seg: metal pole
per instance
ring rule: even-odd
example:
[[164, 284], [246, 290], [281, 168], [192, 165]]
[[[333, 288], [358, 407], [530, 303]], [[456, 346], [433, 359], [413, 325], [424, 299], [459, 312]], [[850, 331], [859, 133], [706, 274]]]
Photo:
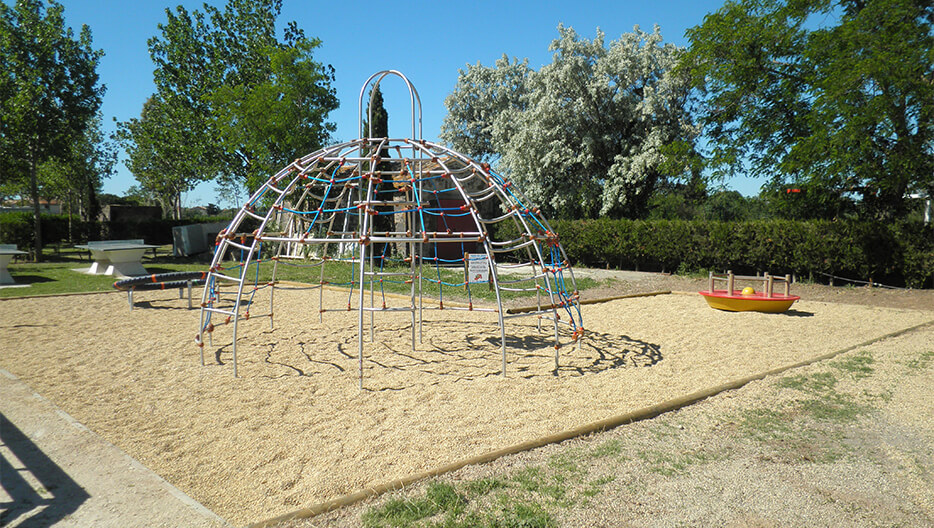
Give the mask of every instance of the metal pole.
[[364, 264], [366, 256], [366, 245], [360, 242], [360, 288], [358, 310], [358, 358], [359, 380], [359, 388], [363, 390], [363, 344], [364, 340], [363, 335], [363, 327], [364, 299], [365, 293], [364, 289], [365, 269]]

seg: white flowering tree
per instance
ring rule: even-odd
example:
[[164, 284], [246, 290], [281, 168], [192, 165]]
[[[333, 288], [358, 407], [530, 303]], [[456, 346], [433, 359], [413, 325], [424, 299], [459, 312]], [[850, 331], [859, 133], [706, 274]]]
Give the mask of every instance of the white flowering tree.
[[491, 161], [498, 158], [497, 149], [493, 142], [494, 129], [509, 130], [511, 115], [524, 109], [527, 92], [527, 81], [530, 71], [527, 59], [520, 61], [514, 58], [511, 62], [505, 54], [490, 68], [478, 63], [474, 65], [468, 64], [466, 70], [460, 70], [456, 90], [446, 98], [445, 102], [448, 112], [442, 124], [441, 138], [460, 152], [484, 161]]
[[461, 71], [454, 92], [445, 100], [449, 111], [442, 130], [442, 138], [454, 148], [475, 156], [482, 155], [497, 162], [497, 168], [506, 173], [550, 216], [570, 218], [602, 216], [643, 217], [649, 197], [664, 180], [685, 177], [698, 132], [691, 119], [689, 109], [690, 86], [687, 80], [673, 71], [684, 48], [664, 43], [658, 26], [649, 34], [638, 28], [606, 46], [600, 29], [593, 40], [582, 39], [571, 27], [558, 26], [559, 38], [550, 43], [554, 60], [537, 71], [529, 69], [526, 62], [508, 61], [505, 56], [491, 68], [475, 65]]

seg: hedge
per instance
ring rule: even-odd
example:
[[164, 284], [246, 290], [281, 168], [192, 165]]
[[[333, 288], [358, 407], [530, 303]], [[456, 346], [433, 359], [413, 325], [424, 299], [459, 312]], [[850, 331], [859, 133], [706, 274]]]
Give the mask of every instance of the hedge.
[[[571, 262], [580, 266], [675, 272], [730, 269], [741, 274], [764, 272], [781, 275], [790, 274], [820, 280], [824, 274], [914, 288], [934, 287], [934, 226], [917, 223], [880, 223], [874, 222], [765, 220], [742, 222], [595, 219], [570, 221], [560, 220], [552, 223]], [[78, 237], [75, 243], [91, 240], [141, 238], [152, 244], [172, 243], [172, 227], [197, 223], [227, 221], [217, 217], [178, 220], [165, 219], [114, 224], [73, 220], [73, 231]], [[33, 218], [29, 213], [2, 213], [0, 217], [0, 243], [14, 243], [24, 250], [32, 249]], [[68, 242], [67, 217], [42, 215], [44, 243]], [[496, 239], [512, 239], [518, 237], [518, 229], [501, 223]], [[250, 231], [254, 226], [241, 226], [241, 230]]]
[[[86, 222], [72, 217], [72, 227], [73, 243], [78, 244], [92, 240], [123, 239], [143, 239], [146, 243], [162, 245], [172, 243], [172, 227], [200, 223], [229, 222], [230, 218], [200, 217], [179, 220], [167, 219], [157, 219], [133, 221], [107, 222]], [[34, 246], [33, 230], [34, 220], [32, 214], [27, 212], [0, 213], [0, 243], [15, 244], [22, 250], [32, 250]], [[41, 215], [43, 244], [69, 243], [68, 220], [67, 215]]]
[[736, 222], [660, 220], [652, 221], [596, 219], [552, 222], [552, 228], [557, 232], [569, 258], [574, 265], [650, 271], [689, 272], [713, 270], [750, 274], [765, 272], [782, 275], [790, 274], [821, 281], [823, 274], [915, 288], [934, 287], [934, 226], [917, 223], [889, 223], [842, 221], [805, 221], [767, 220]]

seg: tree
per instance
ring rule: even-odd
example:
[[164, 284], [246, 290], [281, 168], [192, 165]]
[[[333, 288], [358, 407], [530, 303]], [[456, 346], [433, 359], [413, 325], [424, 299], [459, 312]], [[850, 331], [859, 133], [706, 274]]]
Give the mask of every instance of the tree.
[[[362, 133], [367, 137], [378, 138], [389, 138], [388, 115], [380, 88], [377, 84], [371, 91], [367, 104]], [[395, 230], [397, 220], [396, 215], [388, 214], [378, 214], [372, 217], [373, 230], [379, 232], [386, 232]], [[395, 188], [390, 177], [375, 186], [375, 200], [393, 200]], [[380, 258], [392, 250], [392, 245], [387, 243], [375, 243], [372, 250], [375, 257]], [[369, 169], [378, 171], [389, 170], [391, 166], [386, 162], [381, 162]], [[394, 206], [386, 205], [377, 205], [376, 210], [381, 213], [388, 213], [394, 210]], [[388, 159], [390, 155], [389, 149], [381, 149], [378, 154], [381, 159]], [[364, 151], [364, 155], [370, 155], [369, 151]], [[398, 230], [404, 230], [404, 226]]]
[[696, 134], [689, 115], [690, 92], [687, 80], [673, 71], [683, 49], [663, 42], [658, 26], [649, 34], [638, 29], [605, 46], [603, 33], [598, 30], [594, 40], [581, 39], [572, 28], [558, 27], [559, 38], [553, 41], [549, 49], [554, 52], [552, 62], [533, 72], [526, 63], [501, 59], [492, 70], [478, 65], [461, 72], [454, 92], [445, 100], [449, 111], [443, 135], [456, 148], [465, 148], [471, 155], [488, 156], [501, 155], [496, 166], [509, 175], [530, 198], [551, 216], [570, 217], [618, 216], [641, 217], [647, 213], [648, 200], [657, 185], [666, 180], [692, 177], [689, 162]]
[[39, 168], [54, 158], [67, 159], [74, 143], [80, 141], [100, 107], [104, 88], [98, 85], [97, 64], [104, 52], [93, 49], [90, 29], [84, 25], [76, 38], [72, 29], [65, 26], [63, 6], [52, 0], [46, 8], [41, 0], [19, 0], [13, 8], [0, 2], [0, 93], [0, 172], [6, 185], [18, 181], [27, 185], [34, 205], [34, 228], [36, 259], [41, 260], [42, 239], [39, 198]]
[[66, 152], [44, 164], [40, 171], [40, 179], [43, 184], [43, 194], [48, 198], [64, 198], [70, 212], [75, 210], [70, 206], [74, 204], [80, 217], [85, 220], [95, 220], [100, 212], [100, 204], [98, 198], [104, 180], [113, 174], [117, 158], [116, 146], [102, 131], [102, 115], [98, 112], [80, 137], [73, 141]]
[[[884, 220], [904, 214], [910, 192], [934, 192], [934, 7], [928, 0], [732, 0], [687, 33], [691, 46], [682, 66], [704, 92], [706, 105], [700, 120], [710, 140], [710, 166], [724, 176], [743, 170], [747, 165], [751, 174], [769, 176], [771, 193], [778, 194], [788, 185], [808, 191], [795, 199], [800, 207], [785, 213], [800, 217], [835, 217], [858, 202], [861, 215]], [[837, 23], [810, 30], [814, 20], [830, 19]]]
[[326, 122], [327, 115], [338, 106], [336, 94], [330, 83], [333, 79], [333, 68], [323, 66], [313, 60], [313, 50], [321, 44], [319, 40], [300, 39], [291, 46], [281, 49], [268, 47], [268, 78], [252, 84], [223, 84], [209, 96], [223, 151], [227, 154], [224, 175], [245, 186], [251, 193], [288, 161], [318, 149], [326, 144], [335, 128], [334, 124]]
[[150, 206], [157, 205], [158, 201], [154, 194], [150, 191], [138, 185], [133, 185], [126, 190], [122, 199], [127, 205]]
[[128, 153], [127, 166], [143, 189], [156, 197], [165, 211], [169, 211], [174, 219], [181, 219], [181, 194], [192, 189], [205, 178], [205, 159], [212, 155], [203, 151], [207, 148], [204, 142], [192, 137], [192, 129], [186, 126], [191, 123], [200, 121], [192, 108], [182, 105], [170, 105], [155, 96], [145, 102], [140, 118], [134, 118], [120, 125], [118, 135]]
[[[106, 137], [101, 129], [102, 117], [99, 112], [90, 122], [84, 133], [73, 141], [66, 152], [45, 162], [39, 169], [39, 178], [41, 185], [41, 195], [48, 199], [59, 198], [64, 200], [68, 217], [68, 232], [69, 240], [73, 239], [73, 230], [72, 217], [75, 212], [85, 221], [96, 220], [100, 213], [100, 195], [104, 179], [113, 174], [117, 156], [115, 145]], [[89, 236], [90, 232], [83, 235]]]
[[527, 80], [531, 70], [526, 59], [520, 62], [516, 57], [511, 62], [505, 53], [491, 68], [478, 63], [474, 65], [467, 64], [467, 70], [459, 70], [458, 80], [454, 92], [446, 96], [445, 103], [448, 112], [443, 121], [440, 137], [456, 150], [480, 160], [490, 162], [500, 158], [493, 141], [494, 130], [508, 128], [515, 113], [524, 111], [527, 92]]
[[[155, 65], [154, 80], [156, 88], [147, 124], [132, 120], [123, 126], [123, 137], [132, 161], [134, 151], [143, 158], [132, 163], [145, 171], [139, 175], [144, 186], [162, 193], [175, 189], [182, 192], [201, 180], [217, 180], [225, 195], [236, 197], [242, 187], [251, 193], [284, 163], [322, 146], [336, 127], [325, 121], [327, 114], [339, 105], [332, 87], [333, 69], [313, 60], [313, 52], [321, 41], [307, 38], [294, 22], [287, 25], [282, 43], [275, 37], [275, 24], [281, 9], [281, 0], [229, 0], [223, 9], [205, 4], [204, 11], [166, 10], [167, 22], [159, 25], [161, 34], [149, 39], [150, 54]], [[178, 128], [171, 132], [156, 131], [162, 118]], [[144, 172], [157, 161], [172, 172]], [[179, 162], [167, 164], [172, 157]]]

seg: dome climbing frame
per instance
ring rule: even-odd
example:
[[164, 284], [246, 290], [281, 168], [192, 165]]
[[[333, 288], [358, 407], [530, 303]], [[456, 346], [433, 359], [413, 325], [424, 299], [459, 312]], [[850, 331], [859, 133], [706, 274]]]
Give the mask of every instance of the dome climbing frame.
[[[273, 304], [279, 265], [299, 265], [319, 273], [318, 290], [324, 290], [326, 266], [351, 266], [347, 310], [357, 309], [359, 382], [362, 387], [367, 312], [372, 340], [376, 314], [389, 311], [410, 312], [412, 349], [421, 341], [424, 310], [463, 310], [495, 313], [498, 321], [503, 377], [507, 372], [506, 320], [517, 317], [537, 317], [540, 332], [543, 319], [552, 323], [555, 342], [555, 373], [558, 369], [562, 333], [569, 342], [579, 342], [583, 331], [575, 277], [558, 237], [541, 214], [508, 179], [482, 164], [443, 145], [421, 139], [421, 103], [413, 84], [401, 73], [390, 69], [372, 75], [362, 87], [358, 105], [361, 138], [323, 148], [293, 161], [263, 183], [238, 211], [228, 226], [220, 232], [203, 292], [197, 338], [203, 366], [205, 333], [212, 346], [215, 327], [232, 324], [233, 375], [237, 376], [237, 334], [239, 323], [267, 315], [273, 328]], [[365, 90], [372, 85], [371, 94], [386, 76], [400, 77], [407, 87], [412, 105], [412, 139], [377, 138], [363, 128], [363, 105]], [[392, 307], [375, 305], [375, 290], [383, 290], [384, 282], [397, 282], [408, 286], [408, 304]], [[535, 305], [509, 314], [502, 305], [505, 292], [520, 292], [535, 298]], [[495, 294], [495, 306], [473, 306], [475, 288], [490, 288]], [[444, 290], [466, 293], [467, 303], [444, 303]], [[463, 282], [446, 281], [441, 270], [463, 271]], [[256, 314], [262, 292], [268, 289], [268, 314]], [[260, 281], [259, 264], [272, 264], [271, 279]], [[321, 302], [323, 292], [319, 292], [319, 325], [328, 325]], [[224, 257], [230, 255], [238, 261], [225, 267]]]

